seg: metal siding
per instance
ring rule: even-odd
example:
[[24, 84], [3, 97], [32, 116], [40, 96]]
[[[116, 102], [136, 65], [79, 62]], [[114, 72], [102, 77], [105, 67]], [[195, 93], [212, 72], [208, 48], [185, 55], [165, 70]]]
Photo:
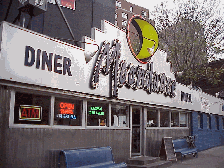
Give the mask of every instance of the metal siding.
[[111, 146], [115, 161], [116, 162], [126, 161], [129, 156], [129, 142], [129, 137], [130, 130], [111, 130], [101, 129], [97, 130], [91, 129], [80, 130], [58, 129], [50, 129], [28, 128], [11, 128], [7, 130], [7, 137], [8, 141], [6, 141], [7, 147], [7, 155], [6, 153], [8, 163], [7, 167], [9, 168], [13, 167], [24, 168], [52, 167], [56, 167], [58, 156], [59, 149], [80, 148], [107, 146]]
[[149, 156], [153, 156], [158, 157], [159, 155], [161, 145], [163, 136], [164, 137], [173, 137], [171, 138], [176, 139], [184, 136], [188, 136], [189, 134], [189, 130], [188, 128], [178, 129], [174, 129], [170, 128], [172, 129], [147, 129], [146, 132], [146, 155]]
[[0, 152], [0, 167], [4, 167], [5, 164], [6, 166], [6, 157], [7, 152], [6, 154], [7, 143], [6, 145], [7, 140], [6, 136], [9, 123], [8, 121], [9, 115], [9, 101], [7, 100], [10, 100], [10, 93], [5, 86], [0, 86]]

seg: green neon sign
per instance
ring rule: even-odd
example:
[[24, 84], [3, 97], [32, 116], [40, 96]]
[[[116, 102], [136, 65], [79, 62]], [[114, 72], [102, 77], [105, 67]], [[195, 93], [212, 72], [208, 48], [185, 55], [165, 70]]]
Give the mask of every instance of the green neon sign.
[[103, 108], [98, 106], [94, 107], [96, 106], [91, 106], [89, 112], [90, 115], [104, 115]]

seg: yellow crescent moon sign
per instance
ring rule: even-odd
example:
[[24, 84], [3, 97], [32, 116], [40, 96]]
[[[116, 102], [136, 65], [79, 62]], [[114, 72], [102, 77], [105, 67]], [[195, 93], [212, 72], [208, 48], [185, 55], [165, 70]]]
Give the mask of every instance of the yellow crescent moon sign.
[[147, 63], [154, 54], [158, 47], [158, 35], [154, 27], [148, 22], [141, 17], [139, 16], [135, 16], [130, 19], [128, 27], [128, 42], [133, 54], [138, 61], [142, 63]]

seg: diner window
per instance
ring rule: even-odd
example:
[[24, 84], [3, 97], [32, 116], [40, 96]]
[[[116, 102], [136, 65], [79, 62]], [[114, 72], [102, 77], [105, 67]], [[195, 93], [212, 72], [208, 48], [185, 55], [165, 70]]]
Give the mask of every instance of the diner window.
[[171, 127], [179, 127], [179, 112], [171, 112]]
[[130, 12], [133, 12], [133, 8], [134, 7], [130, 6]]
[[158, 111], [154, 109], [147, 109], [147, 127], [158, 127]]
[[203, 114], [202, 113], [198, 113], [198, 128], [203, 129]]
[[49, 123], [50, 103], [51, 98], [49, 96], [45, 96], [41, 95], [24, 93], [16, 92], [15, 97], [14, 117], [14, 123], [17, 124], [31, 124], [48, 125]]
[[158, 127], [158, 114], [157, 110], [153, 109], [147, 109], [147, 127]]
[[115, 19], [117, 19], [118, 15], [119, 14], [115, 13]]
[[219, 130], [219, 116], [216, 116], [215, 119], [216, 129]]
[[163, 111], [165, 112], [160, 112], [160, 127], [169, 127], [170, 123], [169, 125], [170, 122], [169, 111]]
[[187, 127], [188, 118], [188, 114], [186, 113], [180, 112], [180, 127]]
[[101, 103], [88, 101], [87, 104], [87, 126], [108, 126], [108, 115], [109, 107], [108, 103]]
[[112, 103], [111, 108], [111, 126], [118, 127], [128, 127], [129, 113], [128, 106], [120, 105], [113, 105]]
[[81, 117], [82, 105], [82, 101], [72, 99], [58, 98], [56, 96], [55, 100], [54, 113], [54, 125], [60, 125], [77, 126], [81, 126]]
[[223, 128], [224, 130], [224, 118], [222, 118], [222, 122]]
[[211, 118], [210, 114], [207, 114], [207, 129], [211, 129]]

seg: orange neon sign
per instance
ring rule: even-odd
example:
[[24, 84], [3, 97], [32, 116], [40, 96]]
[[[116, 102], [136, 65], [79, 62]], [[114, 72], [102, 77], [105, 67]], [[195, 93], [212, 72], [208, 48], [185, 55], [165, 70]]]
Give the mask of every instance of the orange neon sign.
[[62, 102], [59, 104], [60, 110], [60, 114], [74, 114], [74, 104], [70, 103]]

